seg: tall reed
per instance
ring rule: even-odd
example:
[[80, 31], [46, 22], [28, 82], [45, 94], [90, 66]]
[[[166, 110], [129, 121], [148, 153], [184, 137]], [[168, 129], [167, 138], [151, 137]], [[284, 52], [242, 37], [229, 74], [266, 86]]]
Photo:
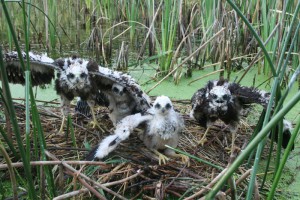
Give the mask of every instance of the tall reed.
[[[25, 88], [26, 124], [25, 136], [26, 140], [26, 149], [22, 142], [21, 133], [18, 125], [16, 119], [17, 119], [13, 105], [13, 100], [12, 100], [8, 84], [5, 67], [4, 67], [2, 55], [2, 49], [0, 49], [1, 55], [0, 59], [1, 73], [2, 82], [4, 86], [4, 90], [3, 98], [7, 105], [6, 110], [7, 108], [11, 120], [13, 125], [13, 129], [16, 137], [19, 150], [17, 153], [21, 155], [22, 160], [24, 164], [25, 175], [28, 186], [29, 197], [32, 199], [37, 199], [37, 195], [35, 189], [34, 181], [42, 181], [38, 179], [33, 181], [32, 171], [29, 162], [32, 156], [30, 146], [30, 141], [34, 138], [31, 138], [31, 132], [29, 128], [31, 123], [29, 108], [31, 108], [32, 114], [32, 118], [34, 133], [37, 132], [38, 133], [39, 143], [34, 142], [34, 151], [39, 153], [34, 155], [41, 155], [43, 160], [45, 158], [43, 150], [46, 146], [45, 140], [41, 123], [39, 119], [39, 115], [37, 110], [33, 93], [31, 85], [29, 60], [27, 58], [27, 62], [25, 66], [25, 64], [15, 32], [11, 22], [10, 17], [5, 4], [4, 1], [1, 1], [8, 25], [12, 34], [15, 46], [19, 56], [20, 61], [26, 81]], [[28, 27], [30, 20], [30, 3], [27, 9], [27, 17], [26, 19], [25, 3], [26, 2], [22, 1], [22, 6], [23, 22], [25, 34], [25, 51], [28, 58], [29, 44], [29, 27]], [[50, 198], [54, 196], [55, 192], [51, 170], [46, 169], [45, 175], [46, 173], [47, 182], [49, 186], [49, 192]], [[14, 152], [16, 152], [14, 148], [10, 149]]]
[[[255, 149], [257, 144], [260, 143], [256, 150], [256, 154], [255, 163], [254, 162], [251, 178], [249, 183], [247, 195], [246, 199], [252, 199], [252, 192], [256, 178], [256, 174], [261, 155], [262, 150], [264, 145], [264, 140], [261, 142], [259, 142], [258, 138], [263, 139], [268, 133], [268, 132], [277, 124], [273, 121], [282, 119], [286, 112], [293, 108], [297, 102], [300, 98], [300, 93], [298, 92], [290, 102], [286, 106], [278, 105], [273, 113], [272, 119], [268, 122], [271, 112], [273, 105], [273, 101], [271, 100], [268, 107], [266, 116], [264, 121], [262, 130], [258, 134], [248, 145], [245, 150], [239, 156], [233, 164], [228, 170], [225, 175], [215, 186], [211, 192], [205, 198], [210, 199], [215, 195], [218, 190], [225, 182], [230, 176], [238, 166], [238, 163], [245, 159], [248, 154]], [[296, 17], [300, 8], [300, 4], [299, 2], [294, 12], [294, 17], [291, 23], [291, 25], [285, 37], [281, 40], [275, 39], [278, 43], [281, 48], [279, 58], [276, 63], [278, 64], [276, 71], [273, 67], [273, 62], [270, 58], [269, 53], [265, 50], [264, 52], [267, 59], [268, 63], [271, 67], [273, 74], [275, 78], [273, 83], [271, 97], [275, 98], [277, 102], [283, 102], [286, 96], [282, 96], [277, 92], [279, 88], [279, 84], [283, 79], [283, 74], [285, 73], [286, 65], [282, 65], [285, 52], [290, 37], [292, 32]], [[260, 39], [254, 31], [252, 26], [242, 14], [241, 12], [231, 0], [226, 1], [236, 10], [239, 15], [244, 21], [256, 37], [259, 43], [262, 44]], [[282, 137], [282, 131], [279, 131], [279, 134], [277, 152], [279, 152], [276, 157], [276, 169], [280, 160], [280, 156]], [[274, 191], [268, 196], [270, 199], [273, 198]], [[286, 149], [286, 157], [290, 150], [291, 149]], [[295, 138], [292, 138], [289, 143], [292, 144]], [[284, 15], [283, 14], [281, 22], [283, 22]], [[280, 177], [280, 175], [276, 174], [276, 178]], [[272, 191], [277, 187], [273, 186]], [[260, 47], [264, 49], [264, 45]], [[294, 48], [291, 45], [290, 49]], [[269, 156], [273, 156], [270, 153]], [[289, 60], [288, 56], [286, 59]], [[267, 170], [264, 172], [267, 173]], [[288, 1], [286, 5], [288, 5]]]
[[[175, 46], [176, 39], [176, 35], [177, 27], [178, 23], [179, 9], [181, 2], [181, 0], [165, 0], [162, 8], [161, 19], [160, 32], [161, 30], [161, 44], [157, 44], [156, 46], [157, 48], [158, 54], [162, 54], [169, 51], [173, 51]], [[168, 73], [170, 69], [170, 65], [172, 60], [173, 53], [171, 53], [164, 56], [160, 57], [159, 62], [160, 71], [163, 75]]]
[[[187, 68], [185, 64], [188, 60], [196, 66], [202, 66], [206, 62], [211, 62], [225, 70], [224, 76], [230, 77], [231, 70], [234, 69], [233, 57], [247, 57], [251, 53], [256, 54], [259, 49], [263, 52], [262, 60], [257, 62], [256, 68], [258, 72], [269, 76], [274, 104], [270, 104], [264, 117], [258, 123], [262, 130], [255, 133], [249, 145], [240, 155], [208, 195], [208, 199], [215, 195], [250, 153], [256, 152], [255, 160], [247, 192], [247, 199], [251, 199], [262, 152], [264, 148], [264, 141], [269, 132], [278, 124], [282, 127], [282, 119], [287, 112], [293, 108], [299, 99], [299, 91], [295, 94], [291, 101], [286, 102], [286, 98], [299, 73], [299, 49], [300, 45], [299, 32], [299, 1], [264, 1], [260, 0], [242, 1], [221, 1], [211, 0], [195, 1], [173, 0], [162, 0], [158, 2], [153, 0], [141, 1], [128, 0], [124, 1], [113, 1], [105, 0], [101, 1], [89, 0], [82, 1], [32, 0], [27, 2], [22, 1], [21, 7], [12, 3], [9, 14], [6, 7], [9, 1], [0, 0], [5, 16], [0, 19], [0, 31], [7, 34], [8, 45], [10, 49], [16, 48], [20, 54], [20, 44], [17, 37], [25, 44], [25, 51], [28, 55], [31, 33], [30, 21], [37, 22], [41, 17], [45, 17], [45, 30], [42, 37], [49, 37], [49, 48], [56, 50], [60, 32], [68, 38], [63, 44], [65, 49], [69, 48], [73, 51], [80, 51], [86, 35], [93, 35], [90, 39], [96, 48], [91, 48], [101, 57], [100, 46], [104, 48], [109, 40], [109, 52], [117, 53], [111, 49], [116, 48], [117, 38], [123, 37], [129, 29], [129, 39], [133, 45], [129, 45], [128, 50], [131, 56], [136, 55], [138, 61], [135, 65], [139, 63], [158, 62], [159, 67], [157, 71], [163, 75], [167, 75], [161, 81], [171, 74], [177, 83]], [[20, 57], [22, 66], [26, 77], [26, 134], [26, 146], [22, 142], [21, 133], [18, 129], [12, 101], [7, 86], [3, 87], [0, 93], [2, 99], [11, 119], [18, 146], [14, 147], [6, 132], [0, 126], [0, 132], [11, 151], [16, 158], [21, 158], [25, 165], [24, 169], [28, 185], [29, 199], [43, 196], [43, 188], [37, 194], [33, 183], [43, 184], [43, 180], [39, 178], [33, 179], [32, 173], [40, 174], [40, 167], [34, 173], [28, 164], [32, 156], [45, 160], [45, 152], [46, 144], [30, 82], [30, 66]], [[283, 157], [280, 145], [282, 141], [282, 130], [279, 135], [276, 152], [274, 181], [268, 198], [272, 199], [281, 176], [283, 165], [286, 161], [291, 145], [285, 151]], [[44, 167], [50, 198], [55, 196], [57, 189], [54, 184], [52, 173], [49, 167]], [[3, 64], [0, 63], [3, 84], [7, 85]], [[73, 128], [70, 118], [68, 122], [71, 129], [73, 146], [76, 146]], [[262, 188], [271, 164], [268, 163], [264, 173]], [[291, 142], [294, 141], [299, 128], [297, 123]], [[146, 48], [148, 43], [150, 57], [143, 56]], [[13, 11], [22, 9], [22, 19]], [[213, 41], [209, 40], [221, 30], [223, 32]], [[201, 51], [197, 48], [203, 44], [207, 44]], [[271, 149], [267, 159], [271, 161], [272, 151]], [[29, 146], [33, 143], [33, 155]], [[144, 42], [141, 48], [138, 41]], [[148, 38], [144, 40], [142, 33]], [[238, 65], [245, 64], [242, 60]], [[146, 27], [142, 32], [140, 27]], [[10, 17], [14, 19], [12, 25]], [[89, 26], [93, 22], [94, 27]], [[30, 122], [33, 126], [30, 130]], [[282, 90], [281, 86], [287, 87]]]

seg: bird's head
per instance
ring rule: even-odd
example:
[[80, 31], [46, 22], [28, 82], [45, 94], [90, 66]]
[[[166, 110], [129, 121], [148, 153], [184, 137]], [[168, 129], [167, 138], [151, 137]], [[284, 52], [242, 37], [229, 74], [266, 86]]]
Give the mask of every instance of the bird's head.
[[65, 69], [67, 80], [74, 86], [72, 87], [82, 88], [84, 87], [88, 80], [88, 72], [87, 65], [88, 61], [83, 60], [76, 58], [75, 59], [71, 59], [65, 60], [65, 66], [67, 66], [66, 71]]
[[157, 97], [154, 103], [154, 112], [157, 114], [163, 115], [167, 115], [168, 114], [171, 109], [172, 111], [172, 103], [170, 99], [168, 98], [170, 97], [164, 96], [160, 96], [158, 97]]
[[117, 95], [120, 96], [124, 95], [125, 91], [126, 93], [126, 88], [119, 84], [115, 83], [114, 83], [112, 87], [112, 92]]
[[226, 105], [230, 101], [231, 97], [231, 92], [226, 87], [222, 86], [215, 86], [209, 91], [208, 98], [211, 103], [215, 106], [218, 107], [222, 107]]

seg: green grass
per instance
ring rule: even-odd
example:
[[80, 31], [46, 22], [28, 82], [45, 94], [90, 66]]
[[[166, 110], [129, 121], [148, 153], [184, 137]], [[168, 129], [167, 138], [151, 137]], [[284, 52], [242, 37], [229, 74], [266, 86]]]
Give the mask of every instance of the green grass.
[[[265, 1], [218, 1], [214, 0], [196, 1], [167, 0], [160, 3], [149, 0], [145, 3], [141, 1], [121, 1], [115, 6], [114, 1], [71, 1], [62, 1], [52, 0], [46, 1], [47, 5], [38, 0], [14, 2], [1, 0], [4, 17], [0, 18], [0, 30], [1, 38], [8, 38], [2, 44], [10, 49], [17, 49], [20, 53], [20, 46], [25, 44], [25, 49], [27, 53], [30, 46], [41, 51], [52, 51], [60, 56], [64, 56], [76, 53], [90, 57], [96, 53], [98, 58], [108, 41], [112, 38], [113, 55], [121, 42], [129, 41], [130, 63], [143, 63], [128, 72], [137, 79], [142, 86], [143, 90], [147, 91], [154, 87], [161, 77], [156, 74], [164, 75], [180, 66], [173, 74], [151, 91], [150, 95], [157, 96], [163, 94], [176, 99], [190, 99], [194, 92], [201, 87], [209, 80], [219, 78], [220, 72], [190, 84], [192, 80], [219, 69], [225, 69], [224, 76], [234, 80], [239, 80], [242, 73], [233, 72], [234, 66], [247, 65], [244, 58], [233, 62], [234, 57], [243, 57], [252, 52], [258, 52], [258, 47], [263, 50], [264, 56], [246, 75], [242, 81], [242, 85], [252, 85], [256, 86], [268, 79], [260, 88], [272, 92], [277, 106], [273, 114], [269, 108], [263, 124], [263, 128], [231, 167], [229, 171], [211, 191], [210, 197], [214, 196], [225, 182], [248, 154], [253, 151], [257, 151], [252, 178], [248, 186], [247, 199], [251, 199], [254, 180], [261, 156], [257, 150], [256, 145], [262, 150], [264, 145], [259, 141], [284, 115], [298, 126], [300, 121], [299, 112], [300, 103], [295, 101], [300, 97], [296, 84], [290, 90], [280, 87], [288, 84], [292, 75], [299, 66], [299, 47], [300, 41], [298, 36], [300, 3], [296, 1]], [[4, 77], [1, 95], [5, 100], [12, 122], [20, 153], [4, 138], [16, 157], [21, 157], [25, 165], [26, 176], [28, 180], [26, 184], [30, 197], [34, 198], [43, 194], [42, 188], [37, 195], [32, 182], [40, 182], [39, 178], [32, 180], [31, 168], [28, 162], [32, 156], [28, 145], [33, 142], [33, 154], [45, 160], [44, 149], [46, 145], [36, 105], [34, 92], [30, 86], [29, 73], [29, 64], [21, 60], [22, 67], [26, 75], [26, 87], [12, 86], [14, 92], [25, 91], [20, 97], [25, 98], [26, 106], [26, 146], [22, 142], [8, 87]], [[271, 194], [267, 194], [269, 199], [273, 198], [277, 182], [282, 174], [282, 164], [286, 161], [288, 153], [282, 155], [281, 148], [276, 148], [275, 169], [280, 169], [272, 178], [273, 182]], [[104, 33], [98, 38], [101, 44], [95, 43], [99, 52], [86, 52], [88, 37], [94, 28]], [[38, 90], [37, 99], [57, 99], [52, 86], [47, 90], [42, 91]], [[46, 177], [50, 191], [49, 196], [54, 197], [55, 191], [50, 168], [46, 168]], [[153, 52], [149, 53], [154, 59], [150, 60], [144, 53], [146, 44], [150, 44], [145, 36], [150, 37]], [[221, 30], [220, 35], [199, 52], [194, 53], [199, 47]], [[220, 62], [216, 67], [211, 67], [200, 70], [205, 64]], [[277, 23], [281, 24], [274, 35], [269, 37]], [[254, 41], [251, 51], [245, 51], [250, 41]], [[95, 23], [91, 29], [91, 15], [95, 16]], [[109, 67], [113, 66], [114, 62], [107, 62]], [[63, 43], [56, 42], [63, 36]], [[263, 44], [270, 37], [269, 44]], [[1, 66], [2, 74], [5, 74], [2, 64]], [[1, 135], [6, 134], [1, 128]], [[270, 120], [267, 114], [272, 114]], [[182, 65], [182, 61], [189, 61]], [[151, 34], [148, 30], [151, 25]], [[155, 14], [155, 18], [150, 17]], [[187, 59], [192, 54], [192, 58]]]

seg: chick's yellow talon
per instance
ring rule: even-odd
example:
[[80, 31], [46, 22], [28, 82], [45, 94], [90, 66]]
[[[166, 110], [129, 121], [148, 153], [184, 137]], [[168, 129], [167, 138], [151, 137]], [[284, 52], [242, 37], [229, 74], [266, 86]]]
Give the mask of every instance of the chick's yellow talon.
[[197, 144], [202, 146], [206, 143], [204, 142], [207, 142], [207, 139], [208, 138], [204, 137], [196, 143], [199, 143]]
[[156, 150], [151, 150], [158, 156], [159, 164], [159, 165], [163, 164], [161, 163], [166, 164], [169, 159], [168, 157]]

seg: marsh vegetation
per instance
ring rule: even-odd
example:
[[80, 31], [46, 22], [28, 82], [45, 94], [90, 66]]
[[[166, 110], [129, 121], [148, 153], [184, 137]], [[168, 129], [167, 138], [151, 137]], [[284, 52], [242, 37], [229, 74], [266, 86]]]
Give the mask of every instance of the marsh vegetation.
[[[33, 0], [29, 1], [1, 0], [0, 15], [0, 53], [1, 85], [0, 136], [1, 168], [1, 179], [10, 181], [9, 189], [0, 182], [0, 189], [3, 198], [10, 196], [32, 199], [50, 199], [74, 191], [86, 198], [88, 190], [101, 199], [116, 197], [121, 198], [141, 198], [140, 190], [153, 197], [161, 185], [167, 188], [161, 190], [167, 198], [183, 198], [191, 196], [201, 190], [201, 195], [211, 200], [225, 186], [232, 191], [227, 190], [226, 197], [233, 199], [250, 199], [259, 197], [273, 199], [292, 145], [299, 133], [300, 67], [299, 63], [300, 39], [299, 35], [300, 21], [300, 1], [268, 1], [252, 0], [248, 1], [186, 0], [145, 0], [84, 0]], [[185, 116], [189, 110], [188, 96], [207, 80], [221, 77], [250, 86], [259, 87], [270, 91], [275, 107], [274, 111], [266, 110], [265, 115], [254, 115], [255, 121], [244, 131], [238, 143], [243, 146], [243, 138], [250, 140], [248, 144], [232, 163], [228, 164], [228, 155], [215, 150], [222, 149], [217, 139], [208, 145], [208, 151], [194, 147], [188, 143], [196, 135], [202, 133], [202, 129], [197, 128], [188, 120], [187, 136], [180, 147], [196, 160], [190, 167], [177, 165], [157, 166], [151, 162], [151, 168], [144, 168], [145, 163], [152, 161], [147, 156], [134, 153], [136, 160], [129, 154], [113, 157], [95, 167], [88, 166], [81, 172], [89, 178], [79, 177], [77, 171], [66, 163], [54, 163], [64, 160], [82, 160], [86, 149], [98, 142], [98, 138], [92, 137], [94, 132], [88, 128], [82, 129], [73, 124], [77, 118], [72, 116], [68, 122], [68, 137], [53, 136], [58, 144], [66, 142], [53, 151], [59, 160], [48, 151], [54, 146], [49, 143], [56, 128], [55, 124], [59, 116], [57, 112], [57, 102], [36, 102], [35, 91], [27, 80], [25, 91], [21, 104], [15, 102], [12, 98], [2, 58], [2, 53], [9, 50], [48, 52], [48, 56], [55, 58], [76, 54], [86, 58], [95, 60], [102, 66], [129, 73], [137, 79], [146, 92], [152, 95], [162, 94], [166, 91], [177, 90], [177, 94], [172, 93], [171, 97], [177, 97], [180, 110]], [[291, 118], [294, 125], [293, 136], [287, 149], [283, 150], [272, 142], [266, 145], [267, 135], [278, 123], [282, 127], [282, 118], [292, 110], [293, 114]], [[40, 105], [53, 109], [50, 118], [41, 109]], [[261, 174], [257, 176], [262, 154], [264, 158], [265, 168], [260, 170]], [[28, 75], [30, 69], [30, 65], [22, 60], [22, 65]], [[138, 168], [151, 171], [149, 176], [141, 172], [135, 173]], [[214, 161], [212, 157], [221, 154], [223, 162]], [[22, 167], [17, 169], [11, 166], [18, 162], [23, 162]], [[87, 190], [78, 192], [83, 185]], [[73, 151], [70, 155], [62, 156], [69, 151]], [[181, 92], [187, 91], [188, 95], [182, 95]], [[111, 124], [107, 121], [107, 126], [111, 128]], [[279, 144], [283, 137], [278, 137]], [[260, 131], [254, 128], [263, 127]], [[215, 179], [221, 173], [222, 177]], [[33, 164], [37, 160], [42, 162]], [[120, 180], [119, 185], [115, 181]], [[93, 178], [94, 182], [88, 179]]]

